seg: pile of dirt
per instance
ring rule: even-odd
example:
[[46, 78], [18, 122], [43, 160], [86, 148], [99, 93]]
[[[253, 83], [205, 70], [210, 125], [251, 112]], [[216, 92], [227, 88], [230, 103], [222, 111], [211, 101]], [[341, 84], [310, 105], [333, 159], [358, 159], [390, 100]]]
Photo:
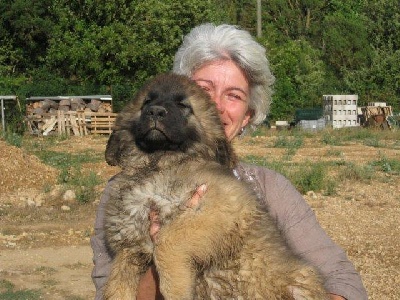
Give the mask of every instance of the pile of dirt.
[[0, 140], [0, 168], [1, 172], [0, 181], [0, 195], [4, 193], [29, 189], [40, 189], [44, 186], [48, 185], [49, 186], [54, 185], [57, 179], [58, 174], [58, 170], [57, 170], [42, 163], [36, 156], [30, 155], [18, 147], [12, 146], [3, 141]]

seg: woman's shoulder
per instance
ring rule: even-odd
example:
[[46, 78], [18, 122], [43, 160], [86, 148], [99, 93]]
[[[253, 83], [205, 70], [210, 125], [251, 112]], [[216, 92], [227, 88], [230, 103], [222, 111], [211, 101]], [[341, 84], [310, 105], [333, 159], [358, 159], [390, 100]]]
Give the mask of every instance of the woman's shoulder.
[[268, 183], [277, 182], [281, 182], [285, 184], [289, 183], [288, 179], [283, 175], [280, 173], [276, 171], [263, 166], [260, 166], [243, 162], [239, 162], [238, 167], [237, 169], [239, 174], [244, 177], [252, 177], [261, 183], [262, 182], [270, 182]]
[[293, 184], [283, 175], [271, 169], [261, 166], [240, 162], [237, 167], [239, 178], [248, 182], [251, 184], [253, 189], [261, 199], [263, 199], [265, 203], [274, 206], [274, 203], [280, 209], [285, 207], [288, 208], [300, 205], [300, 204], [305, 203], [302, 196]]

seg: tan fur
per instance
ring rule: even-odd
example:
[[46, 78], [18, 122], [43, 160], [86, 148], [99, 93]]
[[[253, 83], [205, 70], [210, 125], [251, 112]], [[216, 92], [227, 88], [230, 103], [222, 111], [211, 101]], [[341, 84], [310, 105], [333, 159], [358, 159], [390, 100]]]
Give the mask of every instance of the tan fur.
[[[111, 274], [104, 290], [104, 299], [135, 299], [139, 279], [151, 264], [155, 264], [159, 275], [161, 292], [167, 300], [180, 299], [325, 299], [326, 295], [316, 270], [292, 254], [267, 211], [261, 205], [249, 186], [233, 177], [232, 168], [236, 162], [231, 146], [226, 140], [216, 109], [206, 94], [186, 77], [168, 74], [159, 76], [144, 87], [117, 118], [115, 129], [107, 146], [106, 157], [109, 164], [118, 164], [124, 169], [114, 180], [112, 193], [107, 207], [105, 228], [108, 245], [115, 254]], [[185, 142], [178, 141], [170, 148], [157, 141], [148, 149], [142, 149], [138, 129], [145, 120], [151, 128], [162, 128], [151, 133], [158, 137], [169, 136], [169, 131], [182, 136]], [[149, 209], [157, 209], [161, 223], [161, 228], [154, 245], [149, 236]], [[197, 187], [205, 183], [208, 188], [199, 205], [193, 209], [185, 206]], [[168, 107], [167, 114], [149, 120], [146, 103], [152, 103], [157, 101], [157, 106]], [[176, 113], [185, 117], [169, 119], [177, 104]]]

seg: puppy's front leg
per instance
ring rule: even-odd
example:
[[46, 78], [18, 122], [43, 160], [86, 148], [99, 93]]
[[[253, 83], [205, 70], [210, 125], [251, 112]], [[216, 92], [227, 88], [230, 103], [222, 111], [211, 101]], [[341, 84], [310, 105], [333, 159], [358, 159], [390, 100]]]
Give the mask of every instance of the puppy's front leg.
[[171, 237], [168, 230], [164, 236], [160, 231], [154, 254], [154, 260], [160, 280], [160, 290], [165, 300], [189, 300], [193, 299], [193, 295], [196, 272], [193, 267], [194, 266], [188, 251], [183, 247], [181, 241], [176, 242], [174, 238], [176, 237], [174, 233]]
[[135, 257], [136, 254], [130, 253], [129, 249], [124, 249], [119, 252], [114, 259], [111, 272], [103, 292], [103, 298], [106, 300], [132, 300], [136, 299], [137, 290], [140, 277], [143, 271], [143, 267], [140, 266], [139, 263]]
[[166, 300], [190, 299], [194, 298], [196, 279], [198, 269], [206, 268], [211, 265], [213, 261], [219, 261], [225, 257], [231, 256], [234, 251], [233, 248], [238, 246], [241, 242], [237, 230], [237, 224], [233, 218], [222, 216], [226, 213], [222, 210], [214, 210], [215, 206], [205, 200], [206, 205], [203, 205], [201, 210], [188, 210], [160, 230], [155, 246], [154, 259], [160, 279], [160, 290]]

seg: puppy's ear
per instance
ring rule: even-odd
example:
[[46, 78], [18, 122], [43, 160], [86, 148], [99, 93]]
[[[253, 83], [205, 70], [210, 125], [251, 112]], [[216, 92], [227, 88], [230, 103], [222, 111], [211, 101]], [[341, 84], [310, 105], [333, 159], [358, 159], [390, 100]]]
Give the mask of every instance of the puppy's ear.
[[234, 153], [232, 145], [225, 139], [221, 139], [216, 141], [217, 145], [216, 154], [216, 158], [219, 163], [232, 169], [234, 168], [237, 162], [235, 153]]
[[105, 153], [105, 157], [106, 161], [109, 165], [114, 166], [119, 165], [121, 157], [122, 150], [120, 147], [121, 143], [120, 142], [120, 131], [113, 131], [108, 140]]

